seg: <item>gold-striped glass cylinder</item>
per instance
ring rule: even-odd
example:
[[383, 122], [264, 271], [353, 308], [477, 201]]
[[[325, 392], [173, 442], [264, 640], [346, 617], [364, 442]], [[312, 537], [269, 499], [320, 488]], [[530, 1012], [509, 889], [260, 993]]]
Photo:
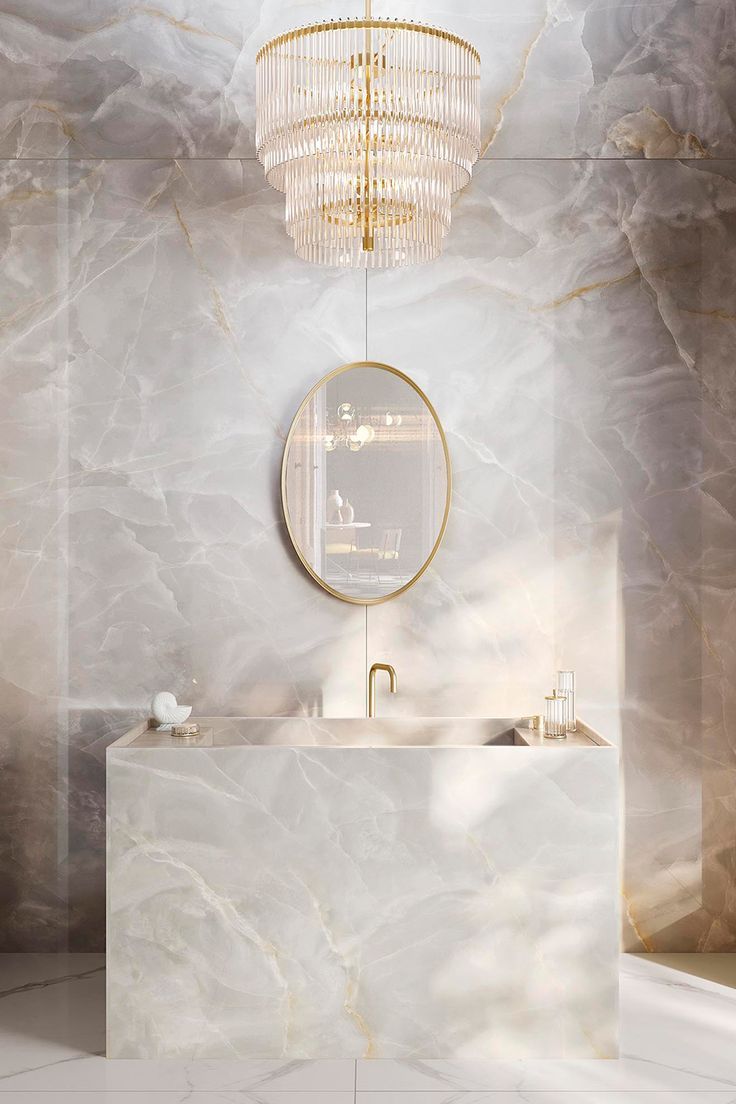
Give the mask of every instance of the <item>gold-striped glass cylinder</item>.
[[562, 739], [566, 737], [567, 702], [566, 695], [553, 691], [552, 695], [545, 696], [545, 712], [544, 737], [554, 739]]
[[270, 184], [286, 194], [286, 226], [299, 256], [317, 263], [354, 267], [389, 267], [432, 259], [441, 252], [443, 238], [450, 226], [452, 193], [467, 184], [480, 151], [479, 89], [480, 59], [476, 49], [453, 34], [417, 24], [368, 18], [317, 24], [279, 35], [257, 53], [257, 150]]

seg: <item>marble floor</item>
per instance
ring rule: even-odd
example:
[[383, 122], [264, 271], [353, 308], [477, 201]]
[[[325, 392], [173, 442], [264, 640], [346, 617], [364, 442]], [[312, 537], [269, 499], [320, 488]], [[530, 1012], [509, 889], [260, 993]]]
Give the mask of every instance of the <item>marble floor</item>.
[[736, 955], [626, 955], [621, 962], [622, 1029], [619, 1061], [375, 1062], [330, 1061], [281, 1063], [277, 1061], [107, 1061], [104, 1057], [104, 956], [88, 954], [62, 955], [0, 955], [0, 1103], [38, 1104], [141, 1104], [149, 1100], [158, 1104], [354, 1104], [508, 1104], [529, 1100], [537, 1104], [612, 1104], [616, 1102], [662, 1104], [736, 1104]]

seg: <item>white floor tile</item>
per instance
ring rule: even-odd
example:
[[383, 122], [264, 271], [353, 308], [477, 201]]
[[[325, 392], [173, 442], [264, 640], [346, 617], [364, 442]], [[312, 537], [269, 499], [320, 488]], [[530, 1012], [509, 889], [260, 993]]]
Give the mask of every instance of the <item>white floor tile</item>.
[[[621, 1091], [644, 1093], [673, 1090], [690, 1093], [723, 1090], [736, 1100], [736, 990], [676, 970], [642, 956], [623, 956], [621, 979], [621, 1059], [614, 1061], [521, 1060], [478, 1062], [436, 1061], [396, 1062], [358, 1062], [358, 1089], [395, 1092], [446, 1090], [539, 1092], [544, 1091], [567, 1093]], [[437, 1104], [445, 1104], [441, 1095]]]
[[[717, 982], [716, 956], [708, 956], [708, 981], [692, 973], [707, 957], [683, 956], [680, 970], [669, 956], [665, 964], [654, 956], [624, 956], [622, 963], [622, 1058], [616, 1061], [376, 1062], [358, 1063], [358, 1104], [511, 1104], [512, 1100], [541, 1104], [736, 1104], [736, 990]], [[95, 955], [0, 955], [0, 1104], [141, 1104], [148, 1101], [165, 1104], [352, 1104], [355, 1072], [353, 1061], [282, 1062], [276, 1061], [109, 1061], [101, 1056], [104, 1046], [104, 959]]]
[[634, 1090], [606, 1091], [592, 1089], [577, 1092], [572, 1097], [568, 1090], [556, 1091], [483, 1092], [479, 1093], [459, 1091], [407, 1092], [395, 1091], [357, 1092], [357, 1104], [734, 1104], [736, 1097], [731, 1093], [709, 1091], [701, 1093]]
[[[161, 1092], [242, 1092], [249, 1090], [259, 1094], [291, 1092], [313, 1092], [326, 1099], [329, 1092], [349, 1092], [351, 1104], [355, 1074], [353, 1061], [108, 1061], [104, 1056], [105, 1042], [104, 955], [0, 955], [0, 1104], [9, 1100], [3, 1094], [29, 1092], [108, 1094], [116, 1092], [155, 1092], [157, 1102]], [[79, 1104], [92, 1104], [90, 1099], [84, 1096]], [[52, 1104], [61, 1104], [56, 1095]], [[344, 1104], [341, 1097], [333, 1104]]]
[[331, 1092], [349, 1092], [351, 1101], [354, 1082], [354, 1062], [311, 1061], [283, 1063], [251, 1060], [186, 1062], [164, 1061], [109, 1061], [103, 1058], [72, 1057], [49, 1062], [23, 1072], [0, 1076], [0, 1104], [5, 1104], [2, 1094], [9, 1091], [42, 1091], [90, 1093], [107, 1091], [157, 1093], [168, 1090], [185, 1092], [278, 1093], [310, 1092], [325, 1095]]
[[6, 1104], [2, 1094], [11, 1091], [97, 1093], [101, 1092], [156, 1093], [156, 1101], [162, 1091], [254, 1093], [260, 1094], [304, 1092], [326, 1096], [331, 1092], [349, 1092], [351, 1103], [354, 1081], [353, 1061], [343, 1070], [343, 1063], [329, 1061], [277, 1063], [246, 1060], [238, 1061], [199, 1062], [109, 1061], [105, 1059], [74, 1058], [53, 1062], [23, 1073], [0, 1076], [0, 1104]]
[[354, 1092], [311, 1092], [301, 1091], [291, 1092], [223, 1091], [203, 1092], [186, 1090], [131, 1093], [127, 1091], [96, 1091], [82, 1095], [77, 1091], [13, 1091], [12, 1096], [3, 1096], [0, 1089], [0, 1100], [5, 1104], [48, 1104], [220, 1104], [354, 1104]]

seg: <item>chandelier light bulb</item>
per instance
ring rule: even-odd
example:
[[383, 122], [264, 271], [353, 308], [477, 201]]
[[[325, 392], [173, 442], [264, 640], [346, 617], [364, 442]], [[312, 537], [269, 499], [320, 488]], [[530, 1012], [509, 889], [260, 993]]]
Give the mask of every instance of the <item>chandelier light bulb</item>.
[[264, 45], [257, 54], [256, 144], [269, 184], [285, 193], [286, 226], [299, 257], [321, 264], [371, 268], [392, 267], [436, 258], [450, 226], [452, 193], [467, 184], [480, 151], [479, 87], [480, 59], [475, 47], [447, 31], [405, 21], [372, 19], [368, 1], [364, 17], [316, 24], [286, 32]]

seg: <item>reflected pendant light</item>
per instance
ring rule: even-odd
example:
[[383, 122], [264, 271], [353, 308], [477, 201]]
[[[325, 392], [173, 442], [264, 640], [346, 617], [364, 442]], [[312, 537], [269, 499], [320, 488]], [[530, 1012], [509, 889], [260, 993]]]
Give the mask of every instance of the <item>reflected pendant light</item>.
[[382, 269], [437, 258], [450, 225], [452, 193], [467, 184], [480, 151], [479, 91], [480, 57], [472, 45], [445, 31], [409, 22], [372, 18], [368, 0], [364, 18], [313, 24], [281, 34], [262, 47], [257, 56], [257, 151], [269, 184], [285, 193], [286, 225], [299, 257], [321, 264]]

